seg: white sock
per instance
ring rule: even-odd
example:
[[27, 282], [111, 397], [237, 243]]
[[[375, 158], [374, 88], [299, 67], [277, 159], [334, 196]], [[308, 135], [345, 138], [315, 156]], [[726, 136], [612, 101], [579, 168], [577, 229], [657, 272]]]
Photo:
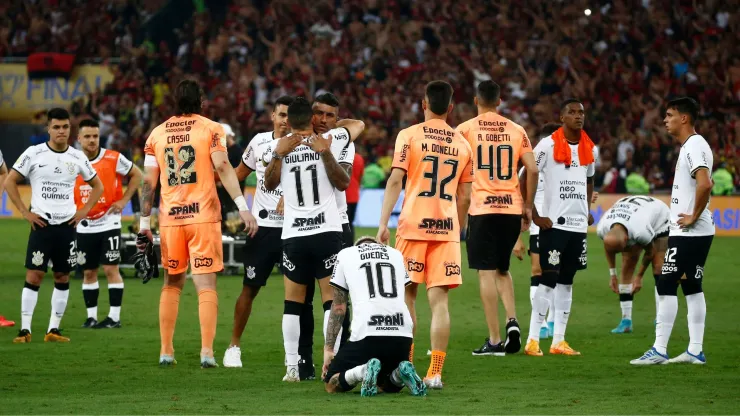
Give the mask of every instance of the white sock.
[[[91, 284], [87, 284], [83, 283], [82, 285], [83, 295], [84, 296], [86, 290], [99, 290], [99, 282], [97, 281]], [[97, 320], [97, 312], [98, 308], [97, 305], [95, 305], [97, 306], [85, 308], [87, 309], [87, 316], [88, 318], [92, 318]]]
[[286, 365], [298, 365], [298, 349], [300, 333], [300, 319], [299, 315], [287, 314], [283, 314], [282, 329], [284, 341], [284, 346], [286, 357]]
[[530, 295], [530, 302], [533, 307], [534, 305], [534, 297], [538, 286], [530, 286], [529, 297]]
[[539, 341], [539, 336], [540, 328], [547, 314], [548, 302], [547, 300], [553, 289], [545, 285], [540, 284], [537, 289], [534, 299], [534, 303], [531, 314], [528, 339], [540, 342]]
[[656, 329], [656, 337], [654, 347], [661, 354], [666, 355], [668, 343], [678, 310], [678, 305], [677, 296], [660, 296], [660, 301]]
[[706, 305], [704, 292], [686, 296], [686, 300], [688, 312], [687, 318], [688, 322], [690, 340], [688, 350], [688, 352], [694, 355], [700, 354], [703, 350], [703, 342], [706, 314]]
[[[633, 302], [632, 300], [622, 301], [620, 299], [620, 305], [622, 313], [622, 319], [627, 319], [632, 320], [632, 310]], [[633, 287], [633, 284], [619, 284], [618, 287], [620, 295], [631, 295]]]
[[[113, 321], [118, 322], [120, 321], [120, 316], [121, 306], [115, 306], [111, 305], [109, 312], [108, 317], [110, 317]], [[110, 294], [111, 289], [119, 289], [122, 291], [124, 288], [124, 283], [123, 282], [119, 283], [112, 283], [108, 285], [109, 293]]]
[[55, 287], [53, 291], [51, 302], [52, 306], [52, 310], [48, 328], [47, 332], [54, 328], [58, 329], [62, 318], [66, 309], [67, 304], [69, 295], [68, 285], [66, 290], [60, 290]]
[[21, 308], [21, 314], [22, 324], [21, 329], [26, 329], [31, 331], [31, 327], [32, 317], [37, 303], [38, 297], [38, 289], [34, 290], [24, 287], [22, 291]]
[[553, 345], [563, 341], [567, 325], [570, 316], [572, 301], [572, 285], [557, 284], [554, 292], [555, 318], [553, 340]]
[[550, 323], [554, 323], [555, 315], [554, 316], [555, 311], [554, 304], [554, 294], [555, 296], [554, 290], [549, 293], [548, 302], [548, 313], [547, 322]]
[[[324, 311], [323, 330], [324, 340], [326, 340], [327, 331], [329, 318], [331, 310]], [[343, 328], [340, 327], [340, 329], [335, 342], [334, 349], [334, 353], [336, 354], [338, 352], [342, 335]]]
[[363, 364], [346, 371], [344, 374], [346, 382], [351, 386], [353, 386], [357, 384], [363, 380], [365, 376], [367, 368], [367, 364]]
[[657, 286], [654, 291], [655, 299], [655, 319], [657, 323], [657, 317], [659, 309], [660, 300], [660, 296], [658, 293]]

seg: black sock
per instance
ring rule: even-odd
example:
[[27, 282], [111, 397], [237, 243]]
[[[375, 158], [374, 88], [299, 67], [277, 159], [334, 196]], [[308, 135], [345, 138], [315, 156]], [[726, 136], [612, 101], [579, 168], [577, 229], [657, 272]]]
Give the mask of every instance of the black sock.
[[110, 306], [115, 307], [120, 307], [122, 303], [123, 291], [125, 290], [122, 288], [110, 288], [110, 286], [108, 290], [109, 294]]
[[98, 305], [99, 290], [99, 286], [98, 282], [91, 284], [82, 284], [83, 290], [83, 297], [85, 304], [86, 308], [90, 308], [97, 307]]

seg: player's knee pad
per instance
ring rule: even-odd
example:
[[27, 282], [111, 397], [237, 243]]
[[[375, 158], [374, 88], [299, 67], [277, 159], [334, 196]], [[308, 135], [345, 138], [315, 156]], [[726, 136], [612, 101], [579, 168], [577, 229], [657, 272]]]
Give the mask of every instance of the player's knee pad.
[[678, 278], [672, 274], [661, 274], [658, 278], [657, 286], [659, 296], [677, 296], [678, 286]]
[[324, 311], [328, 311], [331, 309], [333, 302], [334, 301], [330, 300], [323, 303], [323, 309]]
[[556, 283], [564, 285], [573, 285], [576, 272], [576, 269], [561, 269], [561, 270], [557, 277]]
[[539, 275], [533, 275], [532, 277], [531, 275], [530, 285], [533, 287], [535, 287], [539, 285], [541, 280], [541, 276]]
[[553, 289], [555, 288], [557, 283], [558, 283], [558, 273], [554, 271], [544, 271], [540, 279], [539, 285], [540, 284], [544, 285]]
[[289, 315], [301, 315], [301, 312], [303, 308], [303, 304], [293, 301], [285, 300], [284, 303], [284, 314]]
[[696, 279], [692, 277], [688, 277], [687, 279], [679, 281], [680, 282], [684, 296], [687, 296], [703, 292], [702, 285], [702, 279]]

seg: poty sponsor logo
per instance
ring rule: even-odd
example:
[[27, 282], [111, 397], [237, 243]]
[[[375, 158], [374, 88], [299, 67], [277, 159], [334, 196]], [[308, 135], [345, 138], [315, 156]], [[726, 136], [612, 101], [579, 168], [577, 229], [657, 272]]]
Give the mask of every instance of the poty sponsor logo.
[[294, 271], [295, 269], [295, 265], [290, 261], [285, 252], [283, 252], [283, 265], [286, 269], [290, 271]]
[[446, 273], [445, 271], [446, 276], [459, 275], [461, 274], [461, 269], [460, 265], [453, 263], [445, 263], [445, 267]]
[[413, 259], [408, 259], [407, 262], [407, 267], [409, 272], [423, 272], [425, 267], [425, 264], [421, 262], [418, 262]]
[[213, 264], [213, 260], [212, 258], [204, 257], [196, 257], [194, 261], [194, 267], [196, 268], [207, 267], [211, 267]]
[[174, 259], [168, 259], [168, 268], [172, 269], [176, 269], [179, 265], [179, 261]]

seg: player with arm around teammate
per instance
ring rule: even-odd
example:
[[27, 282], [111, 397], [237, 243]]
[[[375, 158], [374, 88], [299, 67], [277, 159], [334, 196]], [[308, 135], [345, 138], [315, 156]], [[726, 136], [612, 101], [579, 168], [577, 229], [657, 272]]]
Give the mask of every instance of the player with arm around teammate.
[[[399, 392], [406, 385], [413, 396], [426, 396], [426, 387], [411, 363], [407, 361], [413, 338], [413, 323], [404, 299], [404, 288], [412, 283], [405, 269], [404, 257], [398, 250], [379, 243], [373, 237], [361, 237], [354, 246], [343, 249], [338, 255], [330, 283], [333, 288], [333, 299], [324, 350], [323, 376], [327, 393], [348, 392], [361, 382], [361, 396], [374, 396], [380, 391], [391, 393]], [[335, 353], [334, 347], [345, 316], [347, 303], [351, 296], [354, 310], [350, 340]]]
[[[619, 325], [611, 333], [632, 333], [632, 305], [634, 296], [642, 287], [642, 278], [648, 266], [652, 263], [654, 276], [657, 282], [663, 262], [663, 258], [667, 245], [670, 210], [662, 201], [648, 196], [631, 196], [620, 199], [604, 213], [597, 226], [597, 235], [603, 242], [610, 273], [610, 289], [619, 295], [622, 318]], [[616, 253], [622, 253], [621, 279], [617, 284]], [[639, 272], [633, 277], [640, 255], [644, 253]], [[656, 314], [657, 312], [657, 286], [656, 288]]]

